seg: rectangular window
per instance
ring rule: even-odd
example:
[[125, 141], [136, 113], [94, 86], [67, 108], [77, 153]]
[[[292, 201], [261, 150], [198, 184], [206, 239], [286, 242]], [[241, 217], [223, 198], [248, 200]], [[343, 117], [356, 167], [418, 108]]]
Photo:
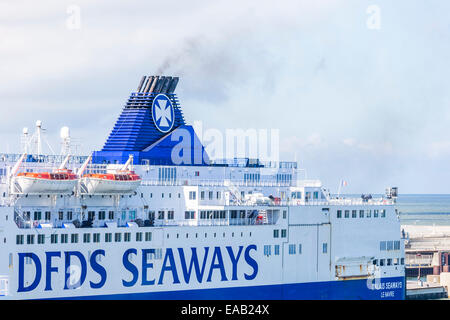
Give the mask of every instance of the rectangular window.
[[212, 200], [213, 198], [213, 192], [211, 191], [210, 190], [208, 194], [209, 196], [209, 200]]
[[374, 218], [377, 218], [379, 213], [379, 210], [374, 210]]
[[51, 221], [51, 212], [47, 211], [45, 213], [45, 220], [49, 221], [50, 219]]
[[41, 212], [37, 211], [35, 212], [34, 213], [34, 220], [41, 220]]
[[387, 210], [383, 209], [381, 211], [381, 216], [382, 218], [386, 217], [386, 211]]
[[100, 241], [100, 233], [94, 233], [93, 236], [93, 242], [95, 243], [99, 243]]
[[380, 244], [380, 251], [386, 251], [386, 241], [381, 241]]
[[393, 250], [393, 241], [387, 241], [387, 250], [389, 251]]
[[61, 243], [68, 243], [68, 234], [61, 234]]
[[203, 191], [201, 191], [200, 195], [200, 199], [203, 200], [205, 199], [205, 192]]
[[291, 255], [296, 253], [296, 245], [294, 244], [289, 244], [289, 254], [291, 254]]
[[366, 217], [369, 218], [371, 217], [371, 210], [366, 210]]
[[364, 210], [360, 210], [359, 213], [359, 218], [364, 218]]
[[196, 200], [196, 192], [194, 191], [190, 191], [189, 194], [189, 200]]
[[185, 211], [185, 219], [195, 219], [195, 211]]
[[349, 218], [349, 210], [345, 210], [345, 218]]
[[400, 242], [401, 241], [398, 240], [394, 241], [394, 250], [400, 250]]
[[298, 247], [299, 248], [298, 253], [301, 254], [302, 254], [302, 244], [299, 244]]
[[337, 210], [337, 218], [342, 218], [342, 210]]
[[58, 235], [56, 234], [51, 234], [51, 243], [54, 244], [58, 243]]
[[266, 256], [270, 256], [271, 254], [271, 246], [269, 245], [264, 245], [264, 255]]
[[327, 243], [323, 243], [323, 253], [326, 254], [327, 252]]
[[392, 259], [388, 258], [390, 259], [387, 259], [387, 266], [391, 266], [392, 264]]
[[120, 242], [121, 240], [121, 233], [115, 233], [115, 242]]
[[279, 230], [273, 230], [273, 236], [274, 238], [278, 238], [279, 236]]
[[63, 215], [64, 215], [63, 211], [59, 211], [58, 214], [58, 218], [59, 220], [63, 220]]
[[27, 235], [27, 244], [34, 244], [34, 235]]
[[78, 234], [71, 234], [71, 243], [78, 243]]
[[89, 243], [90, 241], [90, 235], [89, 233], [85, 233], [84, 235], [83, 233], [83, 242], [85, 243]]
[[274, 253], [275, 255], [279, 255], [280, 253], [279, 252], [280, 246], [279, 245], [275, 245], [274, 248]]
[[72, 212], [73, 211], [68, 211], [67, 214], [67, 220], [70, 220], [68, 221], [72, 220], [72, 215], [73, 217]]
[[352, 210], [352, 218], [357, 218], [357, 210]]
[[131, 233], [127, 232], [125, 233], [124, 234], [124, 241], [126, 242], [130, 242], [131, 240]]
[[38, 244], [44, 244], [45, 240], [45, 235], [41, 234], [39, 234], [37, 240], [38, 238]]
[[24, 236], [22, 235], [16, 235], [16, 244], [23, 244], [24, 240]]
[[146, 232], [145, 235], [145, 241], [151, 241], [152, 239], [152, 233], [150, 232]]
[[104, 211], [99, 211], [98, 214], [99, 220], [105, 220], [106, 216], [106, 212]]
[[163, 220], [164, 218], [164, 211], [158, 211], [158, 219]]
[[110, 233], [105, 233], [105, 242], [111, 242], [112, 240], [112, 234]]
[[168, 211], [167, 219], [169, 220], [173, 220], [174, 218], [174, 211]]
[[281, 238], [286, 238], [287, 234], [287, 230], [286, 229], [282, 229], [281, 232]]
[[108, 216], [109, 220], [114, 220], [114, 211], [109, 211]]
[[136, 235], [136, 241], [138, 242], [142, 241], [142, 232], [137, 232]]

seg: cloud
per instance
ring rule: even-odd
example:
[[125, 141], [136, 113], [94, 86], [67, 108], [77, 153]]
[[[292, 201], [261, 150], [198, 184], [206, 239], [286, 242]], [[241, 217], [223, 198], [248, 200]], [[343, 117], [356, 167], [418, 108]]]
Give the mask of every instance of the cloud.
[[[449, 68], [449, 33], [446, 13], [450, 10], [450, 4], [411, 6], [408, 1], [380, 2], [382, 25], [378, 32], [366, 28], [367, 4], [357, 1], [288, 1], [276, 6], [270, 1], [240, 1], [238, 5], [231, 5], [229, 1], [128, 1], [126, 5], [121, 1], [63, 1], [41, 0], [37, 6], [19, 0], [0, 3], [0, 106], [2, 113], [0, 128], [3, 149], [19, 150], [18, 137], [23, 126], [32, 127], [37, 119], [44, 120], [52, 146], [57, 146], [59, 127], [69, 125], [73, 135], [84, 141], [84, 152], [100, 149], [114, 124], [130, 91], [135, 89], [142, 75], [161, 73], [182, 77], [177, 90], [188, 123], [198, 118], [214, 128], [280, 128], [281, 148], [285, 159], [297, 158], [321, 178], [339, 181], [339, 175], [346, 175], [354, 187], [364, 187], [368, 180], [374, 188], [381, 189], [392, 177], [411, 190], [420, 185], [410, 174], [421, 168], [430, 155], [436, 162], [436, 178], [448, 159], [449, 83], [446, 79]], [[69, 30], [66, 25], [69, 5], [78, 5], [81, 11], [81, 29]], [[446, 181], [438, 181], [428, 189], [450, 190]], [[357, 172], [363, 162], [367, 174]]]

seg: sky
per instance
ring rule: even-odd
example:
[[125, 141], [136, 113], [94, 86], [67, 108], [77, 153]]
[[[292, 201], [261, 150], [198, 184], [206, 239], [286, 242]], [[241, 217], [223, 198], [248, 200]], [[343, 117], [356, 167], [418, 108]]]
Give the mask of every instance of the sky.
[[280, 159], [290, 161], [297, 160], [309, 179], [319, 179], [335, 193], [340, 181], [346, 180], [345, 193], [382, 193], [387, 186], [397, 186], [400, 193], [450, 193], [450, 80], [450, 1], [360, 0], [284, 1], [275, 5], [273, 1], [114, 1], [72, 1], [56, 0], [26, 1], [0, 1], [0, 152], [20, 152], [20, 135], [24, 126], [33, 129], [36, 120], [42, 120], [49, 143], [57, 152], [60, 148], [59, 129], [67, 125], [83, 153], [101, 149], [131, 91], [135, 90], [142, 76], [161, 74], [181, 77], [177, 91], [187, 123], [202, 121], [204, 128], [214, 128], [223, 131], [235, 128], [278, 129], [280, 138]]

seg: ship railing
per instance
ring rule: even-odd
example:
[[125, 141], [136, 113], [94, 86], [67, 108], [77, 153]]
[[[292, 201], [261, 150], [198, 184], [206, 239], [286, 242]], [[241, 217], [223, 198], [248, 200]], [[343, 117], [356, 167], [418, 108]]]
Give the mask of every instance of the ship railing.
[[330, 200], [329, 198], [329, 203], [333, 205], [369, 205], [367, 206], [374, 205], [391, 205], [395, 203], [396, 202], [392, 199], [380, 198], [374, 198], [366, 200], [357, 198], [341, 198], [335, 199], [331, 198]]
[[249, 186], [250, 187], [287, 187], [291, 186], [291, 182], [262, 181], [256, 181], [234, 180], [217, 180], [183, 179], [177, 180], [169, 180], [165, 181], [161, 180], [142, 180], [141, 185], [146, 186], [209, 186], [228, 187], [231, 182], [234, 186], [243, 187]]
[[190, 221], [180, 221], [175, 225], [180, 226], [235, 226], [240, 225], [244, 226], [257, 225], [275, 225], [275, 221], [272, 219], [268, 219], [267, 221], [263, 221], [259, 222], [254, 218], [238, 218], [234, 219], [202, 219]]
[[406, 255], [405, 264], [407, 266], [431, 266], [432, 264], [433, 256], [431, 255], [423, 255], [419, 256], [413, 255], [407, 255], [409, 254]]
[[[24, 162], [28, 165], [34, 163], [62, 163], [67, 155], [43, 155], [29, 154]], [[0, 153], [0, 162], [17, 162], [22, 155], [23, 154]], [[69, 159], [69, 164], [82, 164], [87, 158], [87, 156], [75, 155]]]

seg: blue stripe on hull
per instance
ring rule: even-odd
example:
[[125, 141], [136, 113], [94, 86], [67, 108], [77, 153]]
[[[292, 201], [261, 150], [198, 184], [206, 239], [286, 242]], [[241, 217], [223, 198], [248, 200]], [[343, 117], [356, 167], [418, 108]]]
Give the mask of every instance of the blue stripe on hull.
[[190, 290], [158, 292], [132, 293], [108, 295], [102, 295], [61, 298], [64, 299], [79, 299], [102, 300], [116, 299], [117, 300], [337, 300], [356, 300], [360, 299], [365, 300], [388, 299], [403, 300], [405, 297], [405, 282], [404, 277], [397, 277], [393, 278], [385, 278], [381, 280], [382, 285], [391, 282], [402, 282], [401, 288], [378, 290], [370, 290], [367, 285], [367, 280], [353, 280], [307, 283], [276, 285], [257, 286]]

